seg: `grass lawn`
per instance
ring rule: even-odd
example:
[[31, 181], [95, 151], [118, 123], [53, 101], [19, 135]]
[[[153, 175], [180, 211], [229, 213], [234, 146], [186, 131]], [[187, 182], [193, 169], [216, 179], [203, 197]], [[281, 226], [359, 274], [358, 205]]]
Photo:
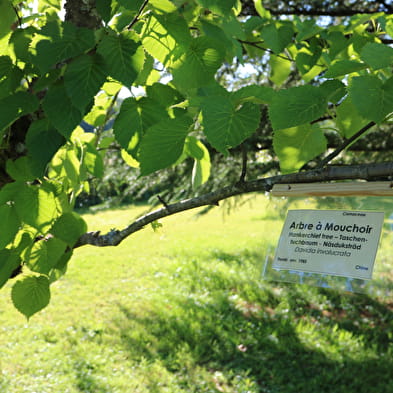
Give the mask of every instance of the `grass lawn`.
[[[393, 235], [386, 223], [377, 257], [374, 294], [361, 295], [307, 286], [264, 281], [260, 276], [267, 252], [273, 254], [288, 204], [281, 199], [271, 200], [261, 197], [245, 200], [230, 215], [224, 214], [229, 203], [197, 218], [194, 211], [167, 218], [156, 233], [149, 227], [133, 235], [116, 248], [86, 247], [76, 250], [66, 275], [52, 286], [51, 305], [28, 321], [13, 308], [9, 301], [10, 284], [0, 291], [0, 393], [74, 393], [78, 392], [105, 393], [173, 392], [360, 393], [393, 393]], [[105, 231], [113, 227], [121, 228], [147, 208], [143, 207], [129, 207], [85, 214], [90, 229]], [[357, 209], [385, 210], [387, 218], [393, 210], [393, 203], [382, 198], [324, 200], [332, 209], [351, 206]], [[316, 205], [312, 200], [300, 203], [294, 200], [293, 206], [311, 208]]]

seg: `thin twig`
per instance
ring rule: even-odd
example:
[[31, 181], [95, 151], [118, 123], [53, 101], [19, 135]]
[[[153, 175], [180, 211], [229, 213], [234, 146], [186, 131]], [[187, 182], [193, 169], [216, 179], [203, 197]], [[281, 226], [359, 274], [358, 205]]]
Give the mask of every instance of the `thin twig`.
[[18, 21], [19, 28], [20, 27], [22, 26], [22, 19], [19, 13], [17, 8], [15, 8], [17, 7], [13, 5], [12, 7], [17, 17]]
[[[273, 50], [259, 46], [259, 44], [263, 44], [265, 42], [263, 41], [246, 41], [239, 39], [238, 38], [238, 42], [242, 44], [249, 45], [266, 52], [274, 55], [279, 58], [286, 60], [292, 63], [295, 63], [295, 60], [289, 57], [278, 54], [276, 54]], [[325, 66], [320, 64], [316, 64], [313, 66], [319, 66], [317, 67], [325, 68]]]
[[270, 49], [259, 46], [259, 44], [263, 44], [263, 41], [246, 41], [239, 39], [237, 40], [242, 44], [249, 45], [266, 52], [277, 56], [278, 57], [291, 62], [294, 62], [294, 60], [282, 55], [274, 53], [275, 52]]
[[144, 0], [144, 1], [137, 13], [131, 22], [127, 27], [127, 30], [131, 30], [132, 27], [138, 22], [139, 18], [142, 13], [144, 9], [147, 5], [149, 1], [150, 0]]
[[164, 205], [164, 206], [167, 210], [169, 207], [169, 206], [163, 198], [159, 195], [157, 195], [157, 199], [159, 200], [162, 205]]
[[105, 129], [105, 127], [110, 118], [111, 117], [113, 108], [116, 102], [120, 92], [120, 89], [113, 97], [109, 106], [106, 112], [104, 120], [102, 125], [97, 128], [96, 133], [96, 140], [95, 142], [96, 148], [98, 147], [100, 135], [102, 134]]
[[242, 185], [245, 181], [247, 173], [247, 150], [244, 144], [245, 143], [241, 144], [242, 160], [242, 169], [240, 177], [238, 183], [240, 185]]
[[336, 149], [319, 163], [318, 168], [322, 168], [323, 167], [336, 157], [347, 147], [353, 142], [367, 131], [373, 126], [377, 123], [373, 122], [370, 122], [352, 136], [346, 140]]

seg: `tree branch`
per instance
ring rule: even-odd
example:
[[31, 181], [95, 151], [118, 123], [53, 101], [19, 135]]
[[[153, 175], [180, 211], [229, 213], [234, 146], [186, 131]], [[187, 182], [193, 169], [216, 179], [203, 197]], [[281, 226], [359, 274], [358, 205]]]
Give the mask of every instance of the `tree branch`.
[[137, 219], [123, 230], [117, 230], [113, 229], [106, 234], [102, 235], [98, 232], [89, 232], [82, 235], [73, 248], [77, 248], [88, 244], [101, 247], [110, 246], [116, 246], [132, 234], [142, 229], [147, 225], [157, 220], [171, 215], [203, 206], [213, 205], [217, 205], [219, 201], [238, 195], [253, 192], [270, 192], [274, 184], [290, 183], [294, 184], [299, 183], [311, 183], [327, 181], [356, 179], [369, 180], [374, 180], [380, 178], [389, 178], [393, 173], [393, 161], [381, 163], [341, 166], [332, 166], [301, 172], [284, 175], [279, 175], [245, 182], [222, 188], [216, 191], [168, 205], [164, 207], [151, 212]]
[[335, 150], [321, 161], [318, 166], [319, 168], [324, 166], [330, 162], [330, 161], [336, 157], [347, 147], [367, 131], [373, 126], [377, 123], [371, 121], [351, 137], [346, 140]]
[[127, 30], [131, 30], [131, 29], [138, 21], [140, 16], [147, 5], [149, 1], [150, 0], [144, 0], [144, 1], [139, 9], [137, 13], [131, 22], [127, 27]]
[[275, 55], [280, 58], [291, 62], [293, 63], [296, 62], [292, 59], [288, 57], [278, 54], [274, 53], [271, 49], [262, 47], [258, 44], [262, 44], [265, 42], [263, 41], [246, 41], [239, 39], [237, 39], [238, 42], [244, 45], [247, 45], [252, 46], [265, 52]]
[[265, 7], [265, 9], [273, 15], [277, 16], [286, 15], [294, 15], [313, 16], [317, 17], [318, 16], [343, 17], [353, 16], [359, 14], [373, 14], [378, 12], [378, 10], [364, 10], [348, 9], [350, 8], [344, 9], [331, 10], [309, 9], [303, 9], [281, 10], [273, 9]]
[[239, 180], [239, 184], [243, 184], [245, 181], [247, 173], [247, 150], [243, 142], [241, 146], [242, 158], [242, 167], [241, 174]]

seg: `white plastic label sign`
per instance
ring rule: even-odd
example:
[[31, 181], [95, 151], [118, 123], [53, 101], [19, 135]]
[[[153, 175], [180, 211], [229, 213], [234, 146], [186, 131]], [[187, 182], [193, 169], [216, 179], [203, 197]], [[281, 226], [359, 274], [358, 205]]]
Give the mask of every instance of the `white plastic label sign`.
[[384, 217], [384, 212], [324, 210], [290, 210], [287, 215], [272, 265], [273, 269], [290, 270], [364, 279], [371, 279], [373, 268]]

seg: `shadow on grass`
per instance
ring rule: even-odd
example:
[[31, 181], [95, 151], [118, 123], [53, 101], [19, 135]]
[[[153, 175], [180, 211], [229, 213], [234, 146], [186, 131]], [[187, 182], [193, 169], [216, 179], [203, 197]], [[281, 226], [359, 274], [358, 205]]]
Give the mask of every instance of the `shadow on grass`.
[[110, 389], [98, 380], [95, 374], [96, 373], [95, 366], [86, 360], [82, 358], [75, 360], [74, 367], [76, 379], [76, 388], [81, 392], [107, 393], [109, 393]]
[[[247, 251], [233, 255], [214, 251], [208, 264], [191, 261], [177, 280], [178, 293], [168, 292], [166, 299], [162, 299], [147, 313], [134, 312], [122, 304], [118, 304], [121, 315], [117, 321], [117, 327], [125, 349], [133, 361], [159, 362], [169, 372], [176, 376], [177, 386], [188, 392], [244, 392], [323, 393], [388, 393], [393, 391], [392, 325], [393, 321], [391, 305], [381, 303], [366, 296], [339, 293], [322, 289], [283, 284], [274, 286], [258, 280], [247, 279], [247, 274], [239, 278], [242, 263], [253, 265], [260, 256]], [[314, 342], [323, 336], [323, 343]], [[215, 268], [217, 263], [221, 265], [221, 269]]]

